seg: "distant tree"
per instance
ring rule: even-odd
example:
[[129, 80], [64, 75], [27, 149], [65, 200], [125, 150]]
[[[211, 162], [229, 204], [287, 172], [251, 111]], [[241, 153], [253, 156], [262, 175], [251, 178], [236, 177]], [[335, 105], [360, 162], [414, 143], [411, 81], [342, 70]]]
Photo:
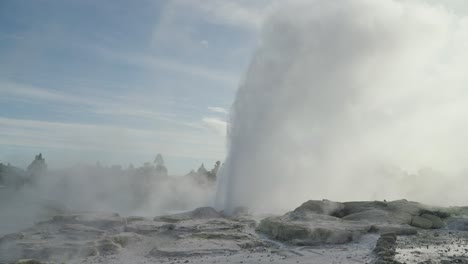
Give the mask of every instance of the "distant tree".
[[208, 173], [208, 172], [205, 167], [203, 163], [202, 163], [200, 167], [198, 168], [197, 173], [197, 174], [206, 176]]
[[41, 153], [37, 155], [36, 155], [34, 160], [32, 162], [27, 168], [28, 175], [31, 177], [37, 177], [43, 175], [47, 172], [47, 165], [44, 158], [43, 158]]
[[221, 165], [221, 162], [220, 161], [216, 161], [216, 162], [213, 169], [209, 172], [208, 172], [207, 176], [209, 180], [215, 181], [216, 180], [218, 171]]
[[164, 160], [162, 155], [161, 154], [157, 154], [157, 156], [155, 158], [154, 162], [157, 166], [158, 165], [164, 166]]
[[3, 185], [4, 179], [3, 181], [3, 176], [5, 169], [3, 163], [0, 162], [0, 185]]
[[156, 165], [156, 172], [157, 176], [162, 177], [167, 177], [168, 175], [168, 171], [164, 164], [164, 160], [162, 155], [161, 154], [157, 154], [156, 158], [155, 158], [154, 162]]

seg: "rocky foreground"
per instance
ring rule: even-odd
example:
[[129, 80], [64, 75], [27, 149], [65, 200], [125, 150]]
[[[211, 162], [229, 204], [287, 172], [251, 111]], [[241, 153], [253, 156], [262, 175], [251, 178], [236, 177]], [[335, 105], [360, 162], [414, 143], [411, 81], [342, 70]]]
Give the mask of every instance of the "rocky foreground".
[[394, 263], [468, 263], [468, 209], [460, 207], [448, 208], [435, 208], [404, 200], [389, 202], [351, 202], [341, 203], [324, 200], [307, 202], [285, 215], [261, 218], [247, 214], [245, 210], [239, 210], [235, 215], [227, 217], [211, 208], [200, 208], [190, 212], [147, 219], [142, 217], [121, 217], [115, 214], [71, 213], [56, 216], [21, 232], [6, 235], [0, 238], [0, 263], [189, 263]]

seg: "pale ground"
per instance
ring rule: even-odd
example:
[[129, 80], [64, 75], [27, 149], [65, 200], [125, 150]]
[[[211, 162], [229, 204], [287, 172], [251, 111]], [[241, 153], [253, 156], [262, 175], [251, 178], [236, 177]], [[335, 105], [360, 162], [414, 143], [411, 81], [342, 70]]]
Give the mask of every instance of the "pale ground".
[[245, 218], [234, 219], [216, 218], [183, 220], [175, 223], [162, 222], [144, 218], [124, 218], [108, 215], [82, 214], [55, 218], [50, 221], [42, 222], [20, 233], [8, 236], [0, 241], [0, 262], [9, 263], [24, 258], [31, 258], [56, 263], [369, 263], [372, 258], [372, 250], [379, 235], [366, 235], [358, 241], [341, 245], [313, 246], [290, 246], [267, 238], [254, 231], [255, 221]]
[[[202, 208], [191, 212], [151, 219], [140, 217], [121, 217], [115, 214], [93, 213], [67, 213], [39, 223], [20, 232], [0, 237], [0, 263], [14, 263], [21, 259], [34, 259], [46, 263], [166, 263], [170, 264], [189, 263], [291, 263], [374, 263], [377, 257], [373, 251], [380, 235], [370, 231], [361, 233], [348, 243], [310, 246], [301, 246], [297, 243], [286, 243], [270, 239], [256, 231], [259, 222], [255, 220], [264, 218], [244, 215], [236, 218], [227, 218], [210, 208]], [[396, 260], [402, 263], [468, 263], [468, 232], [461, 229], [468, 227], [468, 219], [461, 217], [451, 225], [463, 228], [458, 230], [436, 229], [428, 230], [418, 229], [417, 235], [398, 235], [396, 242]], [[338, 221], [344, 221], [342, 227], [347, 228], [356, 227], [360, 230], [362, 225], [368, 221], [330, 219], [330, 227], [337, 225]], [[320, 229], [325, 223], [326, 217], [316, 215], [311, 219], [309, 214], [300, 224], [314, 225], [320, 222]], [[295, 222], [285, 222], [284, 227], [294, 234]], [[382, 223], [381, 229], [395, 226]], [[365, 217], [373, 216], [374, 222], [377, 214], [373, 213]], [[372, 202], [362, 204], [365, 206], [377, 204]], [[298, 229], [297, 234], [301, 235], [304, 229]]]

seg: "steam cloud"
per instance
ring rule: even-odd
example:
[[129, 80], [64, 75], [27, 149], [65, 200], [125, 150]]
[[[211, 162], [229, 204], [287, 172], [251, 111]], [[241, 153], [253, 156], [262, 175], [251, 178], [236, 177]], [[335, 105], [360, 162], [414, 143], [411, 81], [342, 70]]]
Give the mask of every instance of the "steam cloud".
[[[31, 172], [28, 166], [28, 172], [12, 166], [0, 165], [0, 236], [32, 226], [36, 222], [49, 219], [53, 216], [62, 214], [86, 212], [103, 213], [118, 213], [123, 216], [135, 215], [148, 217], [187, 210], [206, 205], [212, 198], [215, 187], [214, 180], [208, 178], [209, 173], [215, 178], [216, 172], [210, 172], [201, 167], [197, 172], [193, 171], [184, 176], [167, 176], [167, 169], [162, 165], [156, 165], [148, 161], [143, 166], [124, 169], [119, 166], [106, 167], [99, 164], [93, 165], [79, 165], [69, 168], [57, 170], [38, 169], [39, 173]], [[159, 164], [163, 164], [161, 155], [161, 161], [155, 160]], [[7, 186], [1, 186], [2, 182]]]
[[356, 200], [361, 199], [411, 199], [434, 204], [466, 204], [468, 200], [463, 186], [467, 185], [468, 149], [468, 96], [466, 71], [468, 59], [468, 18], [450, 11], [444, 4], [431, 4], [427, 1], [363, 0], [343, 1], [317, 0], [283, 4], [265, 23], [259, 46], [236, 97], [231, 114], [228, 157], [222, 172], [222, 180], [218, 192], [218, 206], [230, 211], [237, 206], [247, 206], [259, 210], [278, 210], [289, 209], [308, 199]]

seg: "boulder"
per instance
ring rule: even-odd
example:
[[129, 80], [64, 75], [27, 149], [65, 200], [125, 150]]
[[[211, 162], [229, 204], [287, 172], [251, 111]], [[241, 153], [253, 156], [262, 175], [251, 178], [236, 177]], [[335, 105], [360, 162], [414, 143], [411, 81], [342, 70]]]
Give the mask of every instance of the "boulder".
[[302, 239], [306, 240], [309, 235], [309, 229], [305, 226], [297, 224], [292, 223], [287, 221], [283, 221], [282, 219], [274, 217], [270, 217], [262, 220], [257, 228], [257, 231], [264, 233], [275, 239], [283, 241], [289, 241]]
[[343, 203], [344, 208], [338, 212], [337, 216], [342, 217], [352, 214], [358, 213], [371, 210], [386, 210], [388, 205], [386, 202], [376, 201], [360, 201], [356, 202], [347, 202]]
[[303, 221], [296, 220], [290, 217], [290, 213], [280, 217], [270, 217], [262, 220], [256, 230], [267, 235], [271, 238], [297, 245], [339, 244], [346, 243], [358, 238], [369, 231], [370, 226], [364, 223], [338, 220], [331, 221], [323, 220], [320, 214], [315, 220]]
[[164, 216], [155, 217], [154, 220], [155, 221], [174, 223], [181, 221], [189, 220], [194, 219], [202, 219], [221, 218], [224, 216], [223, 215], [211, 207], [201, 207], [192, 211], [176, 214]]
[[37, 260], [33, 259], [21, 259], [17, 261], [16, 264], [41, 264], [41, 262]]
[[142, 241], [142, 237], [139, 234], [131, 232], [123, 232], [112, 236], [106, 237], [106, 240], [109, 240], [119, 245], [123, 248], [130, 244], [135, 243]]
[[101, 256], [102, 255], [113, 255], [119, 253], [121, 249], [122, 248], [120, 244], [118, 244], [111, 239], [107, 238], [109, 239], [104, 239], [100, 241], [99, 242], [97, 248]]
[[396, 243], [397, 237], [395, 233], [385, 233], [387, 234], [382, 234], [378, 240], [374, 249], [374, 253], [378, 256], [375, 262], [376, 264], [385, 263], [397, 263], [394, 259], [394, 257], [396, 253]]
[[342, 203], [330, 201], [328, 200], [309, 200], [294, 210], [295, 213], [312, 213], [330, 215], [334, 215], [338, 213], [340, 211], [344, 209], [344, 205]]
[[394, 212], [406, 213], [407, 214], [414, 216], [420, 215], [422, 211], [428, 208], [427, 206], [419, 203], [405, 200], [395, 200], [397, 201], [392, 201], [387, 203], [387, 210]]
[[432, 221], [426, 218], [424, 218], [420, 216], [414, 216], [411, 223], [412, 226], [423, 229], [431, 229], [432, 227]]
[[201, 207], [196, 209], [191, 212], [191, 218], [196, 219], [205, 219], [216, 218], [220, 218], [223, 216], [213, 208], [211, 207]]
[[433, 230], [434, 229], [439, 229], [443, 227], [444, 225], [444, 224], [441, 218], [435, 215], [430, 214], [426, 213], [426, 214], [421, 215], [421, 217], [425, 218], [431, 221]]
[[389, 214], [387, 211], [376, 209], [370, 209], [370, 210], [359, 212], [354, 213], [347, 215], [342, 218], [344, 220], [360, 221], [377, 222], [387, 222], [389, 218]]

